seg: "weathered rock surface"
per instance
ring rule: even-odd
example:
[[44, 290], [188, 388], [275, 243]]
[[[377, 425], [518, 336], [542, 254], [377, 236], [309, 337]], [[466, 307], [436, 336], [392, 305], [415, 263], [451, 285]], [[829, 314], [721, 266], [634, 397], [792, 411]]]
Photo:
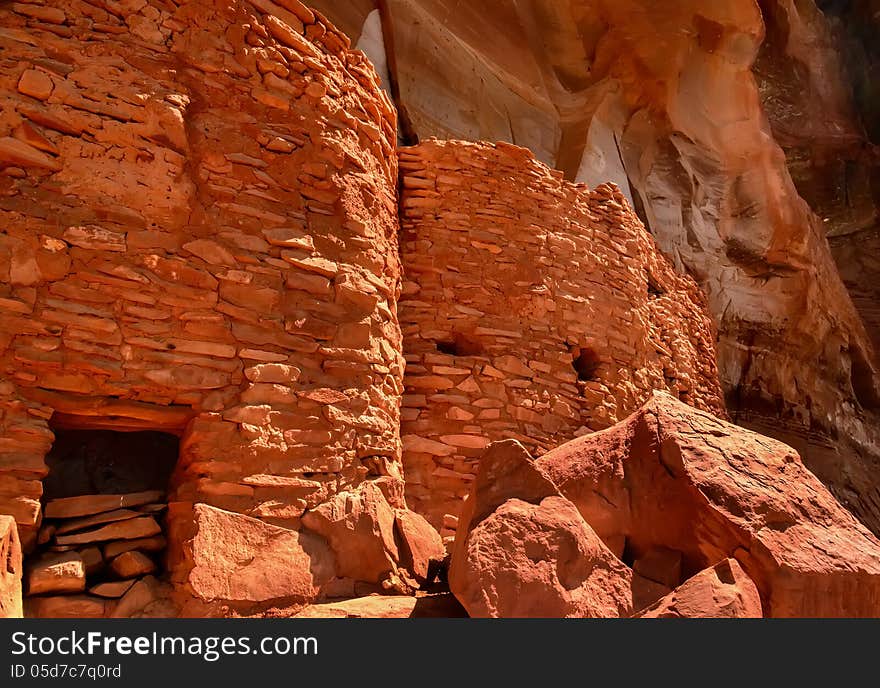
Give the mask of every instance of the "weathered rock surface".
[[630, 571], [605, 546], [568, 500], [560, 496], [555, 487], [532, 462], [526, 450], [514, 440], [493, 444], [482, 458], [471, 494], [465, 504], [453, 551], [449, 575], [450, 589], [472, 617], [605, 617], [627, 616], [631, 613]]
[[395, 513], [376, 483], [365, 483], [356, 491], [342, 492], [303, 516], [303, 525], [324, 538], [330, 545], [336, 557], [336, 569], [339, 575], [356, 580], [379, 583], [387, 579], [395, 569], [400, 557], [394, 535]]
[[540, 160], [563, 171], [567, 179], [595, 185], [614, 181], [636, 206], [664, 253], [703, 286], [719, 331], [719, 369], [730, 413], [737, 422], [791, 444], [842, 503], [878, 534], [880, 528], [877, 352], [880, 348], [879, 268], [872, 256], [880, 245], [876, 185], [879, 135], [877, 2], [794, 2], [790, 0], [687, 0], [671, 4], [645, 0], [500, 1], [466, 6], [446, 0], [312, 0], [379, 64], [388, 65], [390, 89], [401, 112], [401, 132], [408, 144], [431, 137], [511, 142], [531, 149]]
[[299, 532], [268, 524], [253, 518], [225, 511], [203, 504], [195, 504], [189, 518], [179, 518], [176, 522], [187, 525], [171, 531], [171, 543], [180, 540], [180, 546], [172, 548], [172, 552], [183, 551], [185, 559], [172, 565], [172, 580], [182, 585], [195, 597], [205, 602], [260, 603], [283, 600], [293, 603], [309, 603], [317, 598], [323, 585], [332, 578], [336, 569], [332, 550], [322, 538], [306, 531]]
[[296, 618], [408, 618], [412, 616], [417, 603], [417, 598], [412, 596], [383, 596], [376, 595], [308, 606], [296, 615]]
[[0, 567], [0, 618], [20, 618], [22, 614], [22, 555], [21, 546], [15, 521], [12, 517], [0, 514], [0, 562], [4, 562], [4, 566]]
[[828, 490], [806, 469], [793, 448], [755, 434], [687, 406], [660, 392], [639, 411], [614, 428], [570, 442], [536, 460], [538, 465], [617, 554], [636, 559], [659, 548], [680, 553], [682, 576], [689, 576], [727, 558], [736, 559], [760, 591], [765, 615], [776, 617], [877, 616], [880, 612], [880, 542], [832, 497]]
[[736, 559], [728, 559], [695, 575], [662, 599], [638, 615], [641, 618], [759, 618], [763, 617], [760, 596], [754, 583], [745, 573]]

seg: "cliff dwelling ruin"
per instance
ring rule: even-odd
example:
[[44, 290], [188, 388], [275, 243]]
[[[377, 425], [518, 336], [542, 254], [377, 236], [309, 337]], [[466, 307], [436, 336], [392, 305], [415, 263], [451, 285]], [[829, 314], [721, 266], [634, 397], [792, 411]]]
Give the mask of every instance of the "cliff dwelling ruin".
[[[559, 500], [575, 522], [592, 506], [561, 468], [551, 480], [535, 466], [572, 440], [613, 454], [638, 437], [640, 469], [658, 455], [671, 493], [692, 495], [687, 451], [670, 459], [667, 436], [643, 429], [658, 417], [689, 441], [687, 418], [712, 447], [737, 434], [726, 422], [734, 367], [773, 369], [773, 357], [756, 362], [735, 337], [724, 299], [696, 239], [671, 251], [662, 230], [653, 235], [635, 213], [632, 187], [579, 181], [517, 145], [431, 138], [401, 146], [397, 109], [368, 58], [331, 21], [296, 0], [145, 0], [122, 7], [102, 2], [51, 0], [0, 5], [0, 515], [0, 556], [25, 555], [9, 585], [0, 577], [0, 613], [24, 594], [24, 615], [86, 617], [255, 615], [373, 593], [409, 595], [439, 583], [450, 553], [500, 509], [540, 509], [544, 502], [496, 503], [484, 456], [506, 452], [544, 499]], [[697, 532], [689, 554], [687, 573], [752, 576], [757, 608], [804, 612], [774, 576], [788, 561], [770, 552], [735, 516], [705, 518], [723, 537]], [[682, 560], [673, 543], [602, 512], [596, 521], [621, 527], [608, 536], [596, 523], [578, 533], [629, 586], [641, 570], [643, 602], [559, 606], [564, 613], [639, 612], [685, 582], [680, 576], [649, 580], [651, 562]], [[828, 334], [834, 345], [853, 352], [857, 386], [841, 397], [822, 376], [814, 396], [828, 414], [855, 428], [853, 405], [876, 397], [869, 345]], [[829, 517], [854, 542], [874, 540], [814, 479], [799, 476]], [[785, 479], [802, 465], [776, 443], [748, 434], [749, 460], [769, 462]], [[838, 601], [855, 579], [841, 575], [814, 594]], [[754, 302], [736, 259], [727, 276]], [[880, 571], [871, 558], [859, 571], [872, 591]], [[805, 393], [800, 387], [785, 398], [790, 419]], [[874, 591], [854, 611], [872, 610]], [[700, 445], [692, 456], [717, 455]], [[701, 502], [692, 513], [716, 513]]]

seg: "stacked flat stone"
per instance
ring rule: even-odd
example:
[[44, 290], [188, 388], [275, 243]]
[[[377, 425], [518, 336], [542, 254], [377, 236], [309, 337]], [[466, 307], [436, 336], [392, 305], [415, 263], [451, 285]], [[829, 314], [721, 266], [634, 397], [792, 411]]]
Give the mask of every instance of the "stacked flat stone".
[[41, 617], [110, 617], [118, 605], [126, 606], [125, 597], [132, 589], [137, 596], [139, 581], [157, 572], [167, 543], [160, 524], [167, 506], [162, 491], [145, 491], [136, 493], [83, 495], [49, 500], [44, 508], [44, 520], [37, 537], [37, 550], [29, 558], [25, 573], [26, 606], [30, 615]]
[[538, 455], [576, 436], [608, 427], [638, 408], [654, 390], [666, 390], [690, 405], [724, 415], [715, 361], [713, 329], [702, 294], [692, 279], [677, 275], [617, 188], [606, 184], [594, 189], [564, 181], [561, 174], [538, 162], [531, 153], [514, 145], [429, 141], [399, 152], [402, 189], [402, 254], [406, 279], [399, 307], [407, 363], [402, 413], [402, 430], [408, 503], [448, 536], [453, 535], [462, 498], [467, 494], [481, 453], [492, 440], [517, 439]]

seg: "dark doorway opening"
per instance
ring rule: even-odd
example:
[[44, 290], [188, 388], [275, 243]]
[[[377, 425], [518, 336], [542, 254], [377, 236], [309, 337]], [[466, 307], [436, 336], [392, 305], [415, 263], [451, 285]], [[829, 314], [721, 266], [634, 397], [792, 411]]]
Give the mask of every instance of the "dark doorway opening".
[[572, 366], [577, 374], [578, 380], [582, 382], [596, 381], [598, 370], [601, 364], [601, 360], [596, 352], [589, 348], [581, 348], [574, 350], [573, 355]]
[[179, 451], [179, 438], [169, 433], [148, 431], [132, 432], [119, 432], [108, 430], [55, 430], [55, 443], [45, 459], [50, 471], [44, 481], [44, 496], [46, 500], [89, 494], [120, 494], [154, 490], [165, 490], [176, 463]]
[[142, 580], [161, 576], [164, 564], [167, 498], [168, 485], [179, 455], [179, 438], [173, 434], [153, 431], [122, 432], [103, 429], [55, 429], [55, 443], [46, 458], [49, 471], [43, 483], [43, 517], [36, 550], [27, 558], [25, 572], [26, 615], [36, 617], [108, 617], [125, 605], [125, 596]]

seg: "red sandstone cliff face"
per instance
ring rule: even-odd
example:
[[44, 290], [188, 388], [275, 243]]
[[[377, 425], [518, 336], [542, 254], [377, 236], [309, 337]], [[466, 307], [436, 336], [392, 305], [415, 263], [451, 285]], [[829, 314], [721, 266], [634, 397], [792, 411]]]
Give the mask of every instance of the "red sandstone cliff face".
[[466, 6], [444, 0], [392, 0], [380, 3], [316, 1], [368, 54], [388, 65], [388, 81], [401, 111], [402, 133], [410, 140], [431, 136], [510, 141], [527, 147], [568, 178], [593, 185], [614, 180], [635, 203], [662, 250], [705, 289], [719, 332], [719, 368], [730, 412], [740, 422], [795, 444], [809, 465], [862, 520], [880, 530], [880, 498], [876, 492], [878, 451], [875, 268], [871, 259], [877, 217], [876, 156], [859, 118], [859, 107], [869, 128], [877, 99], [871, 95], [872, 41], [863, 37], [875, 20], [867, 2], [842, 11], [835, 4], [776, 0], [679, 1], [669, 2], [589, 0], [471, 3]]

